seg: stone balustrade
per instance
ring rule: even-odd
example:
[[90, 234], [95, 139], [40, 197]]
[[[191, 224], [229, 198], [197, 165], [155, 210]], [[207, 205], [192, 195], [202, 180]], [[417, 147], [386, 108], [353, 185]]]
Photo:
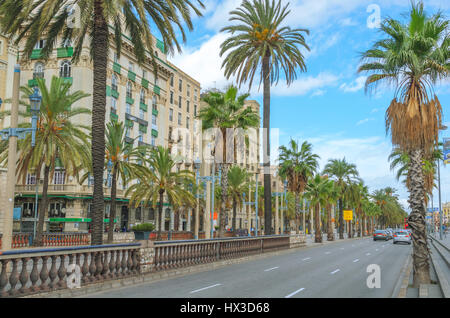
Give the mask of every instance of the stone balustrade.
[[[17, 297], [57, 290], [71, 288], [69, 278], [73, 276], [73, 270], [78, 271], [80, 287], [109, 280], [115, 280], [138, 275], [176, 269], [261, 254], [300, 246], [304, 237], [303, 233], [294, 235], [279, 235], [252, 237], [242, 237], [201, 240], [167, 241], [140, 241], [136, 243], [54, 248], [22, 250], [12, 250], [0, 253], [0, 297]], [[126, 233], [121, 233], [126, 238]]]
[[[0, 254], [1, 271], [0, 276], [0, 297], [16, 297], [36, 293], [68, 288], [68, 277], [74, 271], [79, 274], [80, 286], [109, 280], [122, 278], [139, 274], [139, 253], [140, 243], [127, 244], [65, 248], [19, 251], [10, 251]], [[71, 263], [75, 265], [72, 271], [68, 268]]]

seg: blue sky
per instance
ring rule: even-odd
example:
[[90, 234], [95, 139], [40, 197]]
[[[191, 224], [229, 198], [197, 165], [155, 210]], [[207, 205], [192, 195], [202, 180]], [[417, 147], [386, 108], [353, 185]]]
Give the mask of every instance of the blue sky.
[[[347, 161], [357, 164], [361, 176], [372, 191], [387, 186], [391, 186], [397, 189], [401, 201], [406, 207], [407, 193], [403, 185], [395, 180], [394, 172], [390, 171], [387, 158], [392, 148], [390, 137], [386, 136], [384, 118], [385, 112], [393, 95], [392, 89], [382, 88], [373, 95], [365, 94], [363, 85], [365, 78], [363, 74], [357, 74], [360, 52], [368, 49], [381, 35], [377, 28], [370, 28], [370, 17], [377, 13], [371, 9], [374, 4], [379, 10], [381, 17], [389, 16], [403, 20], [402, 14], [408, 11], [411, 2], [407, 0], [296, 0], [290, 1], [291, 12], [286, 24], [294, 28], [308, 28], [311, 34], [305, 38], [312, 51], [305, 52], [307, 72], [298, 74], [297, 80], [288, 88], [282, 81], [272, 88], [271, 111], [271, 127], [280, 129], [280, 144], [286, 144], [291, 137], [301, 142], [305, 140], [313, 144], [313, 150], [320, 155], [322, 168], [328, 159], [345, 157]], [[206, 7], [203, 18], [194, 18], [195, 30], [189, 34], [182, 53], [168, 58], [201, 83], [202, 89], [215, 87], [220, 89], [232, 82], [226, 80], [221, 69], [222, 60], [219, 56], [220, 45], [228, 35], [219, 31], [228, 24], [229, 12], [240, 5], [241, 0], [228, 0], [224, 1], [204, 0]], [[450, 123], [450, 80], [437, 86], [437, 92], [444, 110], [444, 122]], [[446, 14], [450, 13], [450, 2], [442, 0], [424, 1], [426, 11], [433, 13], [440, 9]], [[450, 168], [442, 168], [443, 202], [450, 201]], [[262, 106], [262, 96], [256, 85], [251, 91], [251, 99], [256, 99]], [[249, 87], [243, 87], [242, 92], [246, 91]], [[438, 202], [436, 194], [435, 207]]]

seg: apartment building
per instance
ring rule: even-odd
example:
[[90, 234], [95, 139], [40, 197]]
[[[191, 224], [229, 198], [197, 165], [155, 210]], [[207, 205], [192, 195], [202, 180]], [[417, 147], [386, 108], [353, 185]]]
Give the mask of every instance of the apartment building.
[[[168, 61], [163, 42], [155, 38], [153, 50], [157, 60], [157, 70], [156, 75], [148, 53], [146, 61], [140, 65], [134, 55], [131, 40], [127, 34], [122, 34], [123, 46], [119, 55], [112, 40], [109, 49], [107, 73], [107, 89], [106, 121], [122, 121], [126, 127], [127, 142], [137, 145], [168, 146], [169, 127], [192, 127], [200, 91], [200, 84]], [[28, 61], [21, 62], [21, 86], [35, 87], [37, 83], [37, 78], [42, 78], [49, 84], [53, 76], [58, 76], [72, 83], [71, 91], [80, 90], [91, 95], [73, 105], [90, 108], [92, 104], [93, 70], [88, 43], [83, 46], [80, 61], [75, 65], [71, 60], [75, 50], [69, 42], [55, 48], [48, 61], [41, 60], [41, 52], [46, 40], [39, 40]], [[92, 178], [82, 185], [77, 184], [75, 178], [67, 175], [62, 167], [57, 170], [50, 183], [48, 192], [50, 198], [48, 215], [45, 230], [72, 232], [88, 230], [91, 219]], [[36, 180], [35, 175], [29, 174], [24, 185], [21, 179], [17, 181], [15, 207], [21, 209], [21, 221], [15, 221], [15, 229], [26, 232], [32, 231], [34, 223], [36, 193], [42, 193], [42, 180]], [[118, 179], [117, 198], [116, 226], [122, 228], [145, 222], [155, 222], [159, 214], [153, 208], [143, 206], [136, 208], [129, 206], [129, 198], [125, 197], [126, 185]], [[170, 91], [182, 98], [182, 112], [177, 105], [176, 112], [181, 112], [183, 117], [180, 125], [178, 117], [169, 125], [169, 109], [174, 107], [170, 102]], [[175, 223], [181, 228], [186, 228], [187, 221], [175, 222], [173, 209], [169, 204], [165, 202], [166, 221], [163, 225], [163, 229], [173, 229]], [[110, 205], [110, 186], [109, 177], [105, 171], [105, 225], [108, 221]], [[91, 116], [81, 115], [76, 120], [87, 125], [91, 125]], [[178, 82], [176, 86], [171, 85], [171, 79]], [[109, 35], [113, 36], [114, 30], [111, 26]], [[5, 120], [4, 127], [10, 126]], [[18, 58], [22, 57], [21, 50]]]
[[[5, 103], [4, 101], [12, 96], [12, 87], [14, 71], [14, 66], [16, 63], [18, 50], [9, 39], [0, 33], [0, 98], [3, 102], [0, 106], [0, 111], [5, 111], [10, 110], [10, 105]], [[10, 124], [9, 117], [0, 118], [0, 129], [4, 129], [1, 127], [9, 127]]]

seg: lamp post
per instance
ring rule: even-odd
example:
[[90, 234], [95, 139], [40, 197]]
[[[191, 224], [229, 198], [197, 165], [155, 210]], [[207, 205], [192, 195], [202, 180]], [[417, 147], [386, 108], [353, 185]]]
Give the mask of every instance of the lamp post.
[[[442, 213], [441, 194], [441, 190], [440, 171], [440, 158], [438, 158], [438, 180], [439, 206], [439, 236], [441, 241], [442, 239], [442, 234], [443, 236], [442, 229]], [[439, 130], [442, 131], [447, 130], [448, 128], [447, 126], [443, 125], [442, 125]]]

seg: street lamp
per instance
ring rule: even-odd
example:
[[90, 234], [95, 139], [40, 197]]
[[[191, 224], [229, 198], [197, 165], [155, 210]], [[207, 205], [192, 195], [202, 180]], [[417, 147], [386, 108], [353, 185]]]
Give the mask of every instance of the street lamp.
[[[439, 200], [439, 232], [440, 240], [442, 240], [442, 215], [441, 196], [441, 191], [440, 172], [440, 158], [438, 158], [438, 182]], [[444, 125], [440, 125], [442, 126], [438, 129], [441, 131], [447, 130], [448, 128], [448, 127]]]
[[30, 108], [32, 115], [32, 131], [31, 129], [32, 135], [32, 145], [34, 148], [35, 144], [35, 138], [37, 127], [37, 122], [41, 104], [42, 98], [39, 93], [38, 87], [34, 87], [34, 92], [33, 94], [29, 96], [30, 104]]

